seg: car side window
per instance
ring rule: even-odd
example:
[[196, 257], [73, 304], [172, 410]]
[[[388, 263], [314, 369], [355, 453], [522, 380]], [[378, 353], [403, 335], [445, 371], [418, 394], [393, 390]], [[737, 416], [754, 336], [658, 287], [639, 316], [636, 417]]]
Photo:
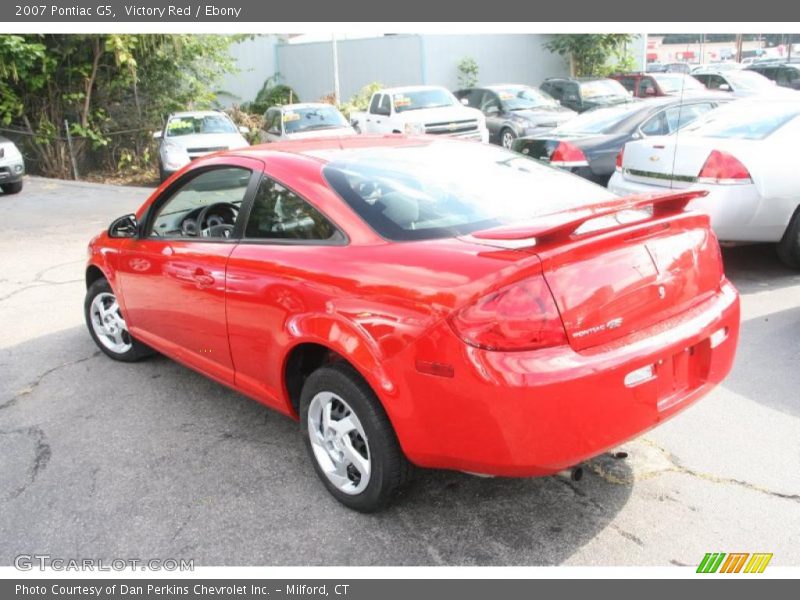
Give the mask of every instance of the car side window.
[[640, 131], [643, 135], [648, 136], [663, 135], [668, 133], [665, 115], [665, 111], [661, 111], [644, 122], [640, 127]]
[[472, 89], [465, 97], [467, 100], [467, 105], [471, 107], [480, 109], [482, 99], [484, 95], [484, 90], [480, 89]]
[[214, 238], [228, 238], [233, 231], [250, 181], [251, 170], [240, 167], [223, 167], [204, 171], [186, 181], [182, 181], [163, 203], [159, 202], [146, 234], [150, 238], [187, 238], [200, 240]]
[[698, 103], [688, 105], [676, 106], [668, 108], [665, 112], [666, 125], [667, 129], [667, 133], [671, 133], [681, 128], [695, 120], [703, 114], [714, 107], [709, 103]]
[[630, 92], [634, 92], [636, 88], [636, 78], [632, 77], [621, 77], [618, 81], [626, 90]]
[[481, 108], [482, 112], [486, 113], [494, 111], [495, 112], [500, 112], [501, 108], [500, 102], [498, 97], [494, 93], [487, 91], [484, 95], [481, 101]]
[[388, 116], [391, 114], [391, 98], [389, 94], [384, 94], [381, 99], [378, 110], [378, 114]]
[[649, 95], [655, 94], [655, 87], [653, 79], [648, 77], [644, 77], [639, 80], [637, 95], [639, 97], [644, 97], [648, 95], [648, 90], [652, 90]]
[[374, 94], [370, 103], [369, 112], [373, 114], [377, 114], [380, 101], [382, 94]]
[[260, 182], [247, 223], [245, 231], [245, 238], [250, 239], [281, 240], [304, 240], [329, 241], [344, 240], [343, 236], [331, 222], [310, 204], [271, 178], [266, 177]]
[[268, 120], [269, 126], [268, 132], [272, 134], [281, 135], [281, 111], [273, 111]]
[[792, 83], [795, 81], [800, 80], [800, 69], [788, 67], [784, 68], [785, 74], [785, 81], [788, 83]]

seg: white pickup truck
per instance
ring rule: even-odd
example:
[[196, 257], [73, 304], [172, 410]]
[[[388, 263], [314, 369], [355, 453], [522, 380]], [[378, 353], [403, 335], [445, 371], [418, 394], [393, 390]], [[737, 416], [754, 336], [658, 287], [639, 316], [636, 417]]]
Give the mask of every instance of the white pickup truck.
[[368, 111], [351, 113], [351, 123], [358, 132], [369, 134], [384, 134], [399, 133], [413, 135], [427, 134], [432, 135], [445, 135], [488, 142], [488, 133], [485, 117], [479, 110], [465, 106], [446, 88], [435, 86], [408, 86], [381, 90], [373, 94]]

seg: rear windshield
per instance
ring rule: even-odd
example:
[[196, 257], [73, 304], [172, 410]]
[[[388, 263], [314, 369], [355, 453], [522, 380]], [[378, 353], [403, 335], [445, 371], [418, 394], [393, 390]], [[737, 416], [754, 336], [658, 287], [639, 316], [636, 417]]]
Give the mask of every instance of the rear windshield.
[[492, 227], [519, 222], [542, 215], [614, 198], [606, 189], [563, 171], [542, 164], [534, 159], [496, 147], [467, 142], [436, 141], [425, 145], [338, 151], [323, 157], [331, 160], [323, 170], [326, 179], [343, 200], [381, 236], [394, 241], [433, 239], [462, 235]]
[[693, 135], [709, 137], [754, 140], [761, 140], [772, 134], [790, 121], [800, 116], [800, 103], [774, 104], [758, 104], [740, 101], [729, 106], [710, 112], [707, 117], [700, 122], [687, 127], [684, 131]]
[[571, 119], [553, 131], [560, 133], [589, 133], [594, 134], [611, 132], [620, 124], [635, 113], [642, 110], [643, 106], [640, 102], [631, 102], [616, 106], [597, 108], [587, 111]]

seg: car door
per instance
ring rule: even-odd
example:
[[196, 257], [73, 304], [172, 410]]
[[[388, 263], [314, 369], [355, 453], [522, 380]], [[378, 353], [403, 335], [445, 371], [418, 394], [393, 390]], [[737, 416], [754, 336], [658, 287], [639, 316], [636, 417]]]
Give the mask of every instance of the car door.
[[334, 284], [334, 277], [322, 288], [313, 284], [334, 264], [344, 259], [348, 238], [317, 207], [275, 179], [265, 175], [258, 186], [241, 240], [231, 253], [226, 275], [228, 332], [237, 388], [280, 410], [291, 410], [278, 399], [282, 398], [283, 349], [292, 342], [291, 325], [293, 317], [325, 313], [329, 297], [320, 291]]
[[[147, 344], [225, 383], [233, 383], [233, 371], [228, 342], [225, 308], [225, 272], [228, 259], [243, 226], [237, 214], [249, 196], [254, 194], [263, 165], [259, 160], [236, 157], [220, 157], [204, 162], [202, 166], [187, 172], [161, 193], [142, 216], [139, 236], [128, 241], [121, 254], [118, 273], [128, 324], [132, 334]], [[203, 225], [196, 221], [208, 207]]]
[[584, 108], [580, 93], [580, 88], [578, 84], [573, 82], [565, 82], [563, 89], [563, 96], [562, 105], [575, 111], [580, 112], [584, 110]]
[[270, 109], [267, 114], [267, 120], [266, 127], [267, 125], [266, 140], [268, 142], [275, 142], [279, 141], [284, 137], [283, 132], [283, 128], [282, 109]]
[[497, 94], [489, 90], [485, 90], [480, 101], [481, 110], [486, 117], [486, 124], [489, 131], [490, 141], [499, 141], [500, 132], [503, 126], [506, 121], [506, 117], [503, 112], [502, 104]]
[[373, 98], [370, 107], [369, 112], [366, 116], [365, 121], [366, 122], [365, 129], [365, 133], [386, 133], [389, 125], [389, 120], [391, 113], [391, 97], [387, 94], [376, 94]]

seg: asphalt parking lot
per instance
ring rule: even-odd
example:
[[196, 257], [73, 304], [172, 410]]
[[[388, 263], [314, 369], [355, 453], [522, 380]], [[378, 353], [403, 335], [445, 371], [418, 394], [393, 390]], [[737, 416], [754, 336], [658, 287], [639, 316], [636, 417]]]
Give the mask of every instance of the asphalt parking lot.
[[0, 420], [0, 565], [10, 565], [17, 554], [43, 553], [66, 558], [192, 558], [196, 565], [464, 565], [696, 565], [706, 552], [773, 552], [772, 565], [800, 565], [800, 275], [781, 266], [769, 245], [725, 249], [726, 272], [742, 293], [743, 317], [740, 347], [734, 371], [723, 386], [670, 422], [623, 446], [625, 461], [605, 456], [589, 462], [586, 477], [577, 484], [557, 477], [524, 480], [484, 479], [458, 473], [422, 471], [396, 504], [380, 515], [360, 515], [338, 505], [318, 482], [305, 453], [295, 423], [161, 356], [136, 364], [115, 363], [98, 352], [85, 329], [82, 313], [85, 243], [115, 217], [135, 210], [150, 190], [29, 178], [22, 194], [0, 197]]

